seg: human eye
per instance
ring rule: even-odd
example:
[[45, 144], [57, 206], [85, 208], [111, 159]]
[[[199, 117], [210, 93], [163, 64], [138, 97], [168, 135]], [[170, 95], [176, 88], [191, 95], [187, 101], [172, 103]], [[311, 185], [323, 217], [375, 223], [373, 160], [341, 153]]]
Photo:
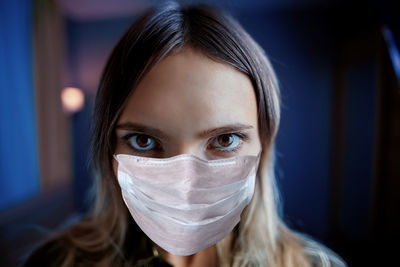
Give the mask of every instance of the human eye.
[[158, 147], [158, 143], [156, 139], [150, 136], [145, 134], [135, 133], [126, 134], [123, 138], [128, 145], [135, 151], [140, 152], [144, 152], [159, 148]]
[[248, 136], [246, 134], [242, 133], [228, 133], [226, 134], [222, 134], [213, 139], [211, 143], [211, 149], [215, 150], [219, 152], [227, 153], [231, 153], [237, 151], [241, 148], [243, 142], [247, 140], [248, 140]]

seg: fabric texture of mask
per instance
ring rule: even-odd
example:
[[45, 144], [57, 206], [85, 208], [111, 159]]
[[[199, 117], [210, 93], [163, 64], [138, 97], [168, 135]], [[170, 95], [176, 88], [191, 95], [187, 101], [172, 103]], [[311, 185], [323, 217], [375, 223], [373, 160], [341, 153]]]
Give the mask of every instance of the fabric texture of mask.
[[217, 160], [204, 160], [189, 154], [183, 154], [168, 158], [156, 158], [142, 157], [124, 154], [113, 155], [118, 162], [118, 179], [124, 201], [136, 223], [149, 238], [163, 249], [175, 255], [184, 256], [196, 253], [215, 244], [228, 235], [239, 222], [241, 213], [253, 196], [258, 165], [261, 152], [257, 156], [249, 155]]

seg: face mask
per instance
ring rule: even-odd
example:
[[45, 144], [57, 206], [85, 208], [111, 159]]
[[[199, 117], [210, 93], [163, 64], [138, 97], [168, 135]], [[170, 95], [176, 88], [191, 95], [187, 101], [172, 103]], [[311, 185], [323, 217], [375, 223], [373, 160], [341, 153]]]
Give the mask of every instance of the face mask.
[[136, 223], [149, 238], [163, 249], [175, 255], [182, 256], [194, 254], [217, 243], [230, 233], [240, 220], [240, 215], [242, 211], [249, 203], [253, 195], [257, 170], [261, 152], [256, 156], [249, 155], [219, 160], [204, 160], [189, 154], [183, 154], [168, 158], [152, 158], [121, 154], [114, 156], [118, 162], [118, 179], [124, 201]]

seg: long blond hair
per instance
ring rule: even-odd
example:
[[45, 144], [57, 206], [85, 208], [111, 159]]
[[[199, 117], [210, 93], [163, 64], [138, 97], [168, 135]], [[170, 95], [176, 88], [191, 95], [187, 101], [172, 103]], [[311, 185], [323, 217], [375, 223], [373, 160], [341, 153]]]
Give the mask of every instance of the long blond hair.
[[58, 238], [64, 238], [68, 245], [66, 257], [62, 260], [64, 266], [81, 264], [122, 266], [126, 263], [133, 263], [152, 254], [152, 244], [132, 219], [122, 199], [121, 192], [112, 167], [112, 160], [115, 138], [114, 127], [125, 101], [145, 74], [159, 61], [167, 55], [178, 52], [185, 46], [190, 46], [216, 61], [230, 65], [248, 75], [252, 82], [256, 94], [258, 109], [259, 133], [262, 146], [262, 150], [254, 197], [242, 214], [240, 222], [226, 238], [217, 243], [219, 261], [222, 266], [311, 266], [310, 255], [319, 255], [321, 265], [329, 266], [327, 250], [309, 239], [287, 228], [281, 219], [277, 206], [279, 200], [275, 182], [275, 155], [274, 142], [279, 127], [281, 103], [277, 78], [267, 56], [261, 48], [234, 19], [218, 10], [202, 5], [184, 7], [174, 2], [168, 3], [150, 10], [134, 22], [115, 47], [107, 62], [100, 81], [95, 104], [92, 146], [92, 162], [95, 175], [93, 190], [93, 208], [80, 222], [58, 234]]

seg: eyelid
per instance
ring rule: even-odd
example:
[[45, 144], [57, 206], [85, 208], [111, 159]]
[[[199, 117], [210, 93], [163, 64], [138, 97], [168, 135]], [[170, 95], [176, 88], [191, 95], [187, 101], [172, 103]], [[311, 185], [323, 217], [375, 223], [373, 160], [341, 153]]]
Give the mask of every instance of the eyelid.
[[247, 140], [249, 138], [247, 134], [243, 132], [237, 131], [239, 132], [231, 132], [219, 134], [215, 137], [214, 138], [224, 135], [235, 135], [242, 139]]
[[[134, 132], [126, 134], [125, 135], [121, 137], [128, 146], [135, 151], [138, 151], [142, 153], [145, 152], [157, 149], [160, 145], [160, 141], [156, 138], [150, 135], [143, 133], [137, 132]], [[141, 150], [134, 148], [132, 144], [129, 142], [130, 138], [131, 138], [136, 135], [143, 135], [148, 137], [152, 139], [156, 142], [156, 147], [152, 149], [146, 150]]]
[[207, 146], [211, 145], [218, 140], [216, 139], [222, 135], [234, 135], [238, 137], [236, 138], [239, 138], [238, 144], [235, 147], [231, 148], [227, 148], [216, 146], [213, 145], [213, 149], [216, 150], [223, 152], [232, 152], [238, 150], [242, 145], [245, 142], [249, 139], [248, 135], [242, 132], [233, 132], [235, 133], [230, 133], [220, 134], [215, 137], [213, 137], [211, 142]]
[[136, 135], [143, 135], [151, 138], [158, 142], [159, 142], [158, 138], [152, 136], [148, 134], [139, 132], [130, 132], [132, 133], [128, 133], [122, 136], [121, 138], [125, 140], [129, 140], [132, 137]]

